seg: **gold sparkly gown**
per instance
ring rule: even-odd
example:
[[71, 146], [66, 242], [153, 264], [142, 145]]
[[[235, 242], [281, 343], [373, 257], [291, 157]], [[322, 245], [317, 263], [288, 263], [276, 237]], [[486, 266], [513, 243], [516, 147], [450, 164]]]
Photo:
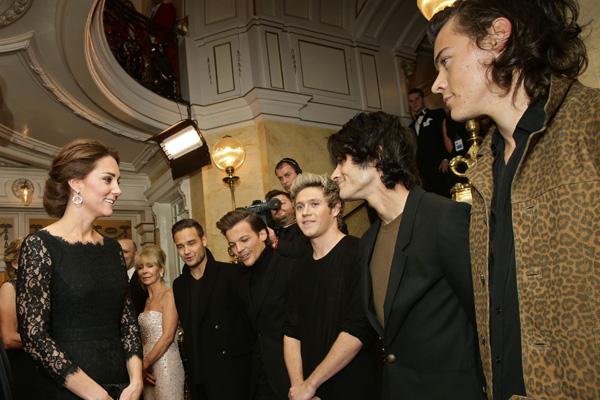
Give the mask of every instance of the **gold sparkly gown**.
[[[173, 341], [165, 353], [156, 361], [152, 367], [153, 374], [156, 379], [156, 384], [153, 386], [146, 383], [144, 385], [143, 396], [144, 400], [184, 400], [184, 371], [178, 347], [177, 342]], [[162, 313], [159, 311], [145, 311], [139, 315], [138, 320], [141, 330], [144, 357], [153, 347], [163, 333], [162, 320]]]

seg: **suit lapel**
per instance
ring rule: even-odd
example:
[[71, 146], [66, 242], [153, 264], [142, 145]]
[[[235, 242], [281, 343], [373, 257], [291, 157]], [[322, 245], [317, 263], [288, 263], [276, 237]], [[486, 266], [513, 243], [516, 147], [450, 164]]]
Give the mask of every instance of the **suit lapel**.
[[380, 219], [376, 219], [366, 233], [362, 237], [363, 244], [362, 248], [365, 249], [365, 253], [363, 254], [361, 263], [362, 267], [363, 297], [363, 305], [366, 310], [366, 314], [369, 321], [372, 326], [381, 338], [383, 335], [383, 329], [374, 311], [372, 297], [372, 281], [369, 267], [374, 245], [381, 223]]
[[388, 284], [384, 306], [384, 319], [386, 332], [388, 332], [391, 311], [394, 303], [406, 265], [407, 256], [404, 251], [411, 239], [418, 207], [425, 191], [416, 185], [409, 193], [402, 217], [396, 242]]

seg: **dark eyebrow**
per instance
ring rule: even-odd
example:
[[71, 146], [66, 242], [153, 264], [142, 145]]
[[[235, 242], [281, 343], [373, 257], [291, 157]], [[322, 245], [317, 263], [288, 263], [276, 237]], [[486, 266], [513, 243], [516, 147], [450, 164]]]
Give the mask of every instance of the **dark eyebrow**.
[[439, 67], [439, 60], [443, 52], [448, 49], [448, 47], [444, 47], [446, 48], [441, 49], [436, 56], [434, 60], [434, 64], [437, 70]]

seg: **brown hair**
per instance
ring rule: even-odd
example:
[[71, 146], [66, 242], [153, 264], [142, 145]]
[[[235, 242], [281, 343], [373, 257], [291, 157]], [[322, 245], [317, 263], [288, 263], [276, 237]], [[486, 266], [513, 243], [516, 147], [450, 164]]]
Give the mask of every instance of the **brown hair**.
[[172, 227], [171, 232], [174, 239], [175, 234], [180, 231], [187, 228], [194, 228], [201, 239], [205, 235], [204, 230], [200, 224], [195, 220], [190, 218], [186, 218], [176, 222]]
[[246, 221], [257, 235], [263, 230], [267, 233], [267, 239], [265, 242], [268, 247], [272, 244], [268, 236], [268, 230], [265, 221], [258, 215], [252, 212], [245, 210], [238, 209], [238, 210], [229, 211], [215, 224], [224, 236], [226, 232], [242, 221]]
[[512, 32], [504, 49], [494, 61], [489, 65], [491, 80], [506, 93], [510, 92], [515, 75], [517, 87], [523, 83], [528, 96], [533, 100], [547, 95], [551, 74], [575, 79], [586, 69], [588, 62], [586, 48], [581, 35], [582, 29], [578, 22], [579, 8], [576, 0], [458, 0], [453, 5], [442, 10], [433, 17], [428, 28], [429, 39], [433, 44], [440, 31], [451, 19], [455, 19], [457, 29], [471, 38], [480, 48], [488, 35], [488, 31], [495, 19], [503, 16], [512, 23]]
[[87, 139], [77, 139], [67, 144], [62, 148], [54, 159], [52, 163], [48, 178], [45, 184], [43, 199], [44, 207], [48, 215], [59, 218], [63, 216], [67, 206], [71, 192], [71, 189], [68, 183], [69, 179], [82, 179], [94, 169], [98, 160], [108, 156], [113, 157], [118, 164], [120, 160], [118, 154], [115, 150], [107, 147], [98, 141]]
[[12, 264], [14, 261], [18, 261], [22, 240], [20, 239], [13, 239], [8, 245], [5, 249], [4, 254], [4, 261], [6, 265], [6, 273], [9, 280], [16, 278], [16, 271]]

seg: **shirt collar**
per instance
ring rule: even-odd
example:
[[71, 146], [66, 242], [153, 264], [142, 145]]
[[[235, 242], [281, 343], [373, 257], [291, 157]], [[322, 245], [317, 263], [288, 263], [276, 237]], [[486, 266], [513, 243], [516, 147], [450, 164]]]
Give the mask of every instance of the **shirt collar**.
[[[545, 96], [540, 98], [529, 105], [517, 124], [513, 136], [517, 140], [517, 136], [525, 135], [526, 136], [543, 128], [545, 119], [545, 112], [544, 107], [549, 97]], [[492, 142], [492, 150], [495, 152], [499, 144], [503, 139], [498, 129], [496, 128]]]

